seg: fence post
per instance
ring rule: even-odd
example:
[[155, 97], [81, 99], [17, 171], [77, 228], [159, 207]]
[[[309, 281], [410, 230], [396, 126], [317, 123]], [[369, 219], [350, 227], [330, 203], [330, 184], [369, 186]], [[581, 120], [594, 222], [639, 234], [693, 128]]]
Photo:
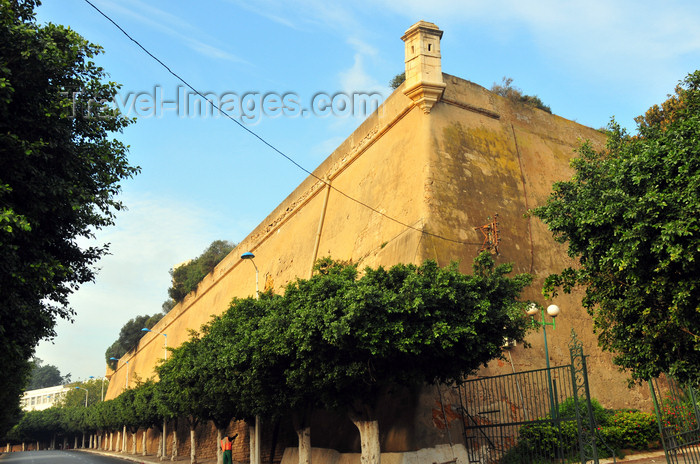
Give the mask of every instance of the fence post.
[[[586, 361], [581, 341], [578, 338], [573, 328], [571, 334], [571, 340], [569, 345], [571, 360], [572, 382], [572, 387], [577, 418], [580, 452], [582, 464], [592, 460], [595, 464], [599, 463], [596, 442], [596, 424], [592, 409], [588, 382]], [[587, 409], [587, 420], [583, 420], [580, 413], [578, 398], [584, 398]]]

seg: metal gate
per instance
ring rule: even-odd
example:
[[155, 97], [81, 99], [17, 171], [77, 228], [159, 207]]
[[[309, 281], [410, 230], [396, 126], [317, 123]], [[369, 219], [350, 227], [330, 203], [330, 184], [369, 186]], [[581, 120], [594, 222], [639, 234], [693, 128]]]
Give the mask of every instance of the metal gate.
[[569, 345], [571, 358], [569, 365], [468, 380], [455, 387], [460, 403], [465, 444], [471, 463], [524, 463], [590, 461], [598, 463], [596, 427], [590, 402], [585, 358], [581, 344], [572, 329], [572, 339]]
[[667, 376], [649, 382], [650, 388], [667, 462], [675, 464], [684, 463], [700, 464], [700, 414], [698, 404], [698, 393], [694, 388], [680, 386], [671, 376]]

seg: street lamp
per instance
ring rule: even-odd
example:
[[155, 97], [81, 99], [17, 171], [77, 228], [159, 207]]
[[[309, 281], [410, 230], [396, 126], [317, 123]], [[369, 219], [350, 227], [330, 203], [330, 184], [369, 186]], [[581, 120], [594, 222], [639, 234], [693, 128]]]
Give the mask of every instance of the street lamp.
[[76, 385], [75, 389], [82, 389], [86, 391], [85, 403], [85, 407], [87, 407], [88, 403], [88, 395], [89, 391], [88, 389], [77, 386]]
[[[128, 374], [129, 376], [128, 365], [129, 361], [125, 361], [126, 367], [126, 374], [125, 389], [128, 389]], [[111, 360], [119, 361], [119, 359], [114, 357], [110, 357], [110, 361]]]
[[253, 265], [255, 269], [256, 277], [256, 297], [259, 297], [259, 271], [253, 259], [256, 256], [251, 252], [246, 252], [241, 255], [241, 259], [246, 260], [250, 260], [250, 261]]
[[[254, 459], [251, 459], [251, 464], [261, 464], [261, 459], [260, 452], [261, 454], [260, 445], [261, 436], [260, 429], [260, 419], [259, 415], [255, 415], [255, 431], [254, 438], [255, 436], [254, 453]], [[259, 271], [253, 259], [256, 256], [251, 252], [246, 252], [241, 255], [241, 260], [249, 260], [253, 265], [255, 269], [256, 298], [259, 298]]]
[[[101, 390], [101, 401], [104, 401], [104, 382], [105, 378], [104, 375], [101, 379], [102, 383]], [[89, 376], [90, 379], [94, 379], [96, 377], [92, 376]]]
[[[157, 333], [165, 337], [164, 342], [164, 360], [167, 361], [167, 334], [160, 332]], [[148, 332], [153, 332], [152, 330], [144, 327], [144, 328], [141, 329], [141, 331]]]
[[[548, 306], [546, 310], [547, 314], [552, 318], [552, 322], [545, 322], [544, 308], [538, 308], [536, 304], [531, 303], [526, 311], [527, 314], [531, 316], [532, 320], [533, 326], [541, 326], [543, 331], [544, 340], [548, 387], [550, 400], [550, 410], [552, 419], [556, 418], [557, 411], [556, 411], [552, 384], [550, 363], [549, 359], [546, 326], [551, 325], [553, 330], [556, 328], [555, 319], [560, 313], [560, 308], [556, 305], [553, 304]], [[540, 321], [535, 321], [535, 316], [539, 310], [540, 314]]]

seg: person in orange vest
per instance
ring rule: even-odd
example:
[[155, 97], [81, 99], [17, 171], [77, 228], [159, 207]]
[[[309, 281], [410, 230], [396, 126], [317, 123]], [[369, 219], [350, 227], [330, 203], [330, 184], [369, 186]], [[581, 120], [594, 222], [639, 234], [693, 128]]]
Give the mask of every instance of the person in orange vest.
[[225, 436], [221, 441], [221, 446], [223, 453], [223, 464], [232, 464], [232, 442], [236, 439], [237, 434], [231, 437]]

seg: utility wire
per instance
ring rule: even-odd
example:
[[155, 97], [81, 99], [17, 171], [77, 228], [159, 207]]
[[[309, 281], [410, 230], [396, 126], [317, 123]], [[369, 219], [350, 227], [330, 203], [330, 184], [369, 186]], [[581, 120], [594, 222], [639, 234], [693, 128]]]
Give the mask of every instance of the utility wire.
[[426, 235], [455, 243], [466, 245], [481, 245], [481, 243], [471, 242], [466, 242], [449, 238], [423, 230], [409, 224], [403, 222], [340, 190], [304, 167], [293, 159], [237, 120], [227, 112], [223, 110], [214, 102], [208, 99], [198, 90], [147, 49], [127, 32], [118, 24], [89, 0], [83, 0], [88, 4], [106, 19], [149, 56], [168, 71], [168, 72], [187, 87], [206, 101], [234, 123], [301, 170], [310, 176], [316, 179], [341, 195], [354, 202], [402, 226], [419, 232]]

